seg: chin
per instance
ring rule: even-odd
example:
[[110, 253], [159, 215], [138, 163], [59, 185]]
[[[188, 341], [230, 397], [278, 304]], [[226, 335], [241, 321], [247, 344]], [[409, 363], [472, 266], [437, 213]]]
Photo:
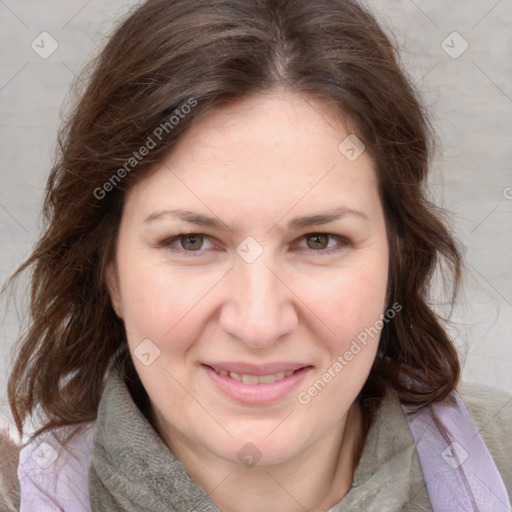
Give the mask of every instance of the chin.
[[282, 463], [297, 456], [301, 451], [307, 449], [307, 442], [304, 431], [294, 432], [287, 428], [282, 428], [278, 434], [280, 424], [274, 424], [272, 428], [244, 429], [232, 438], [225, 438], [217, 443], [212, 443], [212, 438], [208, 439], [209, 445], [208, 449], [217, 456], [235, 464], [250, 468], [256, 465], [260, 466], [270, 466]]

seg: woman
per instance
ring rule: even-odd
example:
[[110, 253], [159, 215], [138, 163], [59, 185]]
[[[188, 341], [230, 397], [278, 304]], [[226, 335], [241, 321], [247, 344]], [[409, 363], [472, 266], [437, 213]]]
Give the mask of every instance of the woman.
[[[459, 364], [454, 346], [427, 302], [430, 282], [437, 263], [443, 263], [456, 291], [460, 275], [460, 256], [438, 210], [427, 201], [425, 188], [431, 151], [430, 130], [419, 100], [397, 64], [395, 50], [370, 13], [353, 1], [153, 1], [142, 4], [120, 25], [95, 63], [88, 85], [60, 137], [61, 153], [50, 175], [45, 206], [48, 228], [23, 269], [33, 268], [32, 327], [22, 341], [9, 383], [10, 403], [20, 432], [26, 419], [38, 412], [42, 426], [20, 453], [21, 510], [244, 511], [438, 510], [444, 483], [454, 474], [470, 483], [458, 502], [505, 509], [512, 487], [511, 444], [504, 431], [511, 414], [508, 395], [478, 387], [460, 391], [472, 418], [458, 397]], [[478, 453], [486, 468], [484, 489], [479, 484], [470, 453]], [[441, 447], [429, 464], [425, 446]], [[437, 419], [446, 428], [442, 439], [435, 432]]]

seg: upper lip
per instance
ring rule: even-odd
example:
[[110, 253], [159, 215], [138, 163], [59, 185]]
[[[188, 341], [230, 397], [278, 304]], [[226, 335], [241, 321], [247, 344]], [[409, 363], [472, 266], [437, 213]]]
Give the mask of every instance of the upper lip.
[[223, 370], [245, 375], [256, 375], [260, 376], [265, 375], [269, 375], [281, 372], [294, 371], [312, 365], [296, 362], [278, 362], [256, 365], [258, 364], [239, 362], [209, 362], [204, 364], [214, 369]]

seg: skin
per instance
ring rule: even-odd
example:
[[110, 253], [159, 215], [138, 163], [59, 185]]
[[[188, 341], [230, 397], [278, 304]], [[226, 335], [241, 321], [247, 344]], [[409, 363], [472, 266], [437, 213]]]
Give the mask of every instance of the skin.
[[[384, 312], [388, 265], [388, 249], [385, 220], [378, 193], [374, 163], [366, 151], [352, 163], [337, 148], [350, 132], [347, 124], [325, 103], [282, 91], [249, 97], [198, 119], [164, 163], [134, 185], [127, 193], [117, 243], [116, 257], [107, 270], [112, 300], [125, 325], [131, 353], [147, 338], [160, 350], [160, 355], [147, 367], [134, 356], [134, 365], [149, 396], [153, 423], [163, 440], [223, 512], [324, 511], [338, 501], [349, 491], [355, 467], [355, 448], [362, 439], [361, 411], [355, 400], [368, 375], [376, 354], [379, 336], [375, 336], [306, 406], [298, 402], [297, 394], [311, 387], [364, 329], [375, 324]], [[297, 389], [271, 405], [244, 405], [224, 396], [201, 365], [206, 361], [238, 361], [258, 363], [299, 361], [312, 366]], [[224, 232], [164, 216], [145, 222], [153, 213], [178, 207], [216, 217], [233, 230]], [[350, 214], [324, 225], [290, 229], [287, 223], [293, 218], [322, 212], [342, 206], [362, 213], [365, 217]], [[248, 235], [254, 238], [264, 251], [253, 263], [247, 263], [235, 250]], [[247, 468], [236, 454], [250, 441], [262, 455], [256, 465]], [[202, 242], [185, 237], [165, 244], [167, 239], [186, 233], [204, 234]], [[334, 236], [315, 239], [312, 233], [328, 233]], [[338, 249], [326, 255], [317, 252], [324, 248]]]

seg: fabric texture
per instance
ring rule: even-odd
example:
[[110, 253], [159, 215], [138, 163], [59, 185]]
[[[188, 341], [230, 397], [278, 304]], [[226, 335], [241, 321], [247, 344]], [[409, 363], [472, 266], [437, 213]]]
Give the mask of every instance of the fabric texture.
[[90, 453], [95, 426], [94, 422], [82, 425], [80, 433], [69, 442], [65, 443], [65, 450], [59, 442], [71, 430], [68, 428], [46, 433], [27, 444], [20, 452], [18, 471], [18, 475], [20, 486], [20, 511], [29, 512], [91, 512], [87, 479]]
[[[42, 443], [42, 439], [34, 440], [21, 451], [19, 471], [21, 486], [21, 512], [89, 512], [134, 511], [213, 512], [219, 510], [203, 489], [192, 481], [181, 463], [164, 444], [134, 403], [126, 386], [116, 372], [112, 371], [107, 381], [95, 424], [88, 425], [74, 441], [71, 450], [76, 457], [60, 456], [44, 470], [34, 461], [33, 453]], [[418, 512], [431, 512], [432, 508], [412, 434], [400, 403], [394, 394], [388, 389], [368, 433], [360, 461], [356, 469], [351, 489], [339, 502], [331, 507], [328, 512], [393, 512], [397, 511]], [[477, 385], [463, 385], [458, 389], [479, 432], [494, 459], [510, 496], [512, 492], [512, 437], [509, 432], [512, 421], [512, 396], [495, 389]], [[56, 450], [61, 449], [47, 436], [46, 441]]]
[[19, 510], [19, 483], [16, 474], [16, 469], [18, 465], [19, 452], [19, 448], [9, 436], [8, 431], [0, 432], [0, 512], [15, 512]]
[[466, 408], [458, 393], [453, 391], [448, 398], [417, 411], [411, 405], [401, 404], [407, 416], [431, 502], [435, 511], [465, 512], [469, 510], [478, 510], [478, 512], [508, 512], [512, 509], [503, 480], [483, 440], [472, 421]]
[[91, 452], [89, 478], [90, 499], [93, 512], [127, 511], [166, 512], [171, 510], [175, 512], [215, 512], [219, 511], [202, 488], [190, 479], [184, 467], [166, 446], [132, 400], [128, 389], [117, 373], [113, 371], [108, 380], [99, 407], [96, 431]]

